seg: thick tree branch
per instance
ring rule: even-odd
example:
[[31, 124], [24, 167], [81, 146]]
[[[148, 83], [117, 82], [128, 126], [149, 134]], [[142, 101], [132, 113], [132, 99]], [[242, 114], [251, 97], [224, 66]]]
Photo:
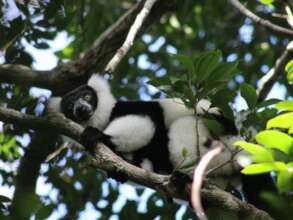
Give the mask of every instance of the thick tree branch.
[[[62, 95], [71, 90], [86, 82], [90, 75], [97, 71], [103, 71], [105, 66], [113, 56], [124, 41], [138, 13], [141, 9], [145, 1], [140, 1], [131, 8], [103, 33], [100, 35], [90, 48], [82, 53], [75, 59], [65, 64], [61, 64], [51, 71], [41, 72], [43, 71], [35, 71], [29, 68], [24, 68], [23, 66], [5, 65], [0, 65], [0, 82], [18, 83], [40, 87], [47, 88], [53, 91], [54, 95]], [[176, 0], [158, 0], [141, 26], [140, 33], [146, 30], [150, 25], [159, 20], [159, 19], [164, 13], [173, 9], [176, 3]]]
[[[144, 4], [144, 1], [140, 1], [131, 8], [103, 33], [100, 36], [88, 50], [80, 54], [75, 60], [57, 67], [55, 77], [60, 85], [58, 90], [56, 90], [56, 94], [62, 94], [72, 89], [72, 85], [75, 87], [88, 79], [90, 75], [97, 71], [98, 72], [102, 72], [106, 65], [123, 43], [128, 33], [130, 28], [139, 12]], [[141, 26], [140, 33], [146, 30], [150, 25], [159, 20], [160, 17], [166, 12], [174, 8], [176, 0], [158, 0]]]
[[[107, 171], [111, 171], [120, 172], [126, 175], [128, 179], [145, 186], [147, 186], [157, 190], [171, 197], [184, 199], [189, 201], [190, 195], [190, 191], [187, 187], [183, 192], [179, 192], [174, 184], [170, 180], [170, 176], [162, 175], [150, 172], [135, 166], [125, 161], [121, 158], [113, 153], [110, 149], [99, 143], [96, 148], [94, 159], [92, 161], [92, 165], [99, 169], [103, 169]], [[29, 115], [10, 109], [0, 108], [0, 120], [9, 123], [14, 123], [30, 128], [45, 130], [66, 135], [78, 141], [83, 130], [83, 127], [76, 123], [66, 118], [61, 114], [48, 115], [48, 116], [41, 118]], [[241, 217], [247, 217], [267, 220], [271, 219], [268, 214], [246, 203], [240, 201], [240, 200], [228, 193], [215, 187], [210, 188], [206, 188], [202, 190], [203, 201], [209, 206], [220, 207], [228, 211], [230, 211]]]
[[278, 58], [274, 66], [265, 76], [260, 79], [260, 82], [259, 87], [257, 91], [258, 92], [259, 100], [260, 101], [264, 100], [270, 91], [272, 87], [277, 80], [284, 72], [284, 70], [285, 66], [290, 59], [293, 59], [293, 41], [289, 43], [286, 48], [282, 55]]
[[14, 83], [18, 83], [22, 85], [36, 85], [40, 87], [47, 88], [54, 88], [54, 82], [50, 71], [36, 71], [30, 68], [23, 65], [9, 64], [3, 64], [5, 65], [0, 65], [0, 82]]
[[7, 123], [11, 123], [20, 125], [26, 128], [31, 128], [39, 130], [49, 130], [55, 133], [62, 133], [66, 135], [75, 139], [79, 140], [79, 137], [83, 130], [83, 127], [82, 127], [78, 124], [66, 118], [63, 114], [59, 114], [49, 115], [45, 117], [37, 117], [23, 113], [13, 109], [9, 109], [0, 107], [0, 121], [6, 122]]
[[260, 17], [255, 14], [243, 5], [240, 1], [236, 0], [228, 0], [229, 2], [243, 14], [249, 18], [253, 21], [277, 33], [286, 35], [293, 36], [293, 30], [292, 30], [285, 28], [282, 27]]

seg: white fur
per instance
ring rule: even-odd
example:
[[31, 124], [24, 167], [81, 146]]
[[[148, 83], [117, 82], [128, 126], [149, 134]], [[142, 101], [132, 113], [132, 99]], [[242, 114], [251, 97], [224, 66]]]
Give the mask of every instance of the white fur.
[[62, 98], [60, 97], [52, 97], [48, 100], [47, 106], [47, 110], [50, 114], [51, 113], [61, 112], [61, 102]]
[[[196, 146], [197, 142], [196, 135], [196, 121], [195, 117], [191, 116], [186, 116], [188, 117], [183, 117], [177, 120], [170, 126], [169, 137], [169, 144], [168, 146], [170, 154], [170, 159], [172, 163], [175, 167], [179, 167], [183, 164], [189, 161], [197, 159], [197, 155]], [[231, 159], [231, 154], [234, 149], [228, 148], [234, 145], [227, 142], [231, 137], [225, 137], [220, 141], [223, 143], [222, 146], [226, 146], [222, 152], [212, 160], [209, 164], [208, 169], [212, 169], [225, 162]], [[209, 132], [202, 122], [202, 120], [198, 119], [199, 144], [201, 156], [211, 149], [207, 148], [204, 144], [210, 136]], [[219, 176], [225, 176], [230, 175], [240, 168], [236, 163], [229, 163], [221, 168], [214, 171], [212, 175]], [[184, 158], [182, 154], [183, 149], [186, 149], [188, 155]], [[216, 144], [212, 144], [212, 146]]]
[[[155, 100], [158, 101], [163, 110], [164, 115], [165, 119], [165, 123], [167, 127], [171, 127], [170, 126], [173, 122], [179, 118], [187, 116], [191, 116], [194, 115], [194, 110], [192, 109], [187, 108], [182, 100], [178, 98], [171, 98], [173, 99], [169, 99]], [[219, 112], [218, 108], [214, 107], [211, 108], [211, 102], [205, 99], [203, 99], [198, 102], [197, 107], [197, 114], [202, 115], [206, 114], [207, 112], [213, 114], [219, 114]]]
[[168, 127], [177, 119], [184, 116], [189, 116], [194, 114], [193, 110], [189, 109], [186, 107], [181, 99], [173, 98], [175, 99], [171, 99], [155, 100], [158, 101], [163, 110], [164, 117], [166, 126]]
[[107, 81], [102, 77], [97, 74], [93, 74], [89, 80], [88, 85], [93, 88], [96, 92], [98, 99], [98, 103], [97, 108], [91, 118], [83, 125], [91, 126], [95, 127], [103, 131], [108, 122], [110, 117], [111, 112], [116, 103], [116, 101], [112, 94], [110, 90], [110, 87]]
[[197, 114], [202, 115], [206, 114], [207, 113], [215, 114], [219, 114], [219, 109], [216, 107], [211, 107], [211, 102], [206, 99], [202, 99], [198, 102], [197, 107]]
[[[195, 118], [192, 116], [187, 116], [181, 118], [177, 120], [170, 126], [169, 137], [169, 144], [168, 146], [170, 154], [170, 160], [174, 167], [178, 167], [184, 162], [196, 159], [196, 135]], [[198, 123], [199, 137], [199, 144], [202, 151], [203, 145], [207, 140], [211, 136], [201, 120], [198, 120], [199, 124]], [[184, 149], [187, 151], [187, 156], [185, 159], [182, 153]]]
[[105, 134], [112, 136], [111, 141], [118, 146], [117, 151], [124, 152], [131, 152], [137, 150], [142, 147], [148, 144], [151, 140], [154, 134], [155, 130], [155, 126], [151, 119], [147, 116], [131, 115], [121, 117], [117, 118], [110, 122], [110, 123], [104, 131]]
[[152, 172], [153, 170], [153, 166], [152, 162], [148, 159], [145, 159], [141, 162], [140, 167], [144, 169]]

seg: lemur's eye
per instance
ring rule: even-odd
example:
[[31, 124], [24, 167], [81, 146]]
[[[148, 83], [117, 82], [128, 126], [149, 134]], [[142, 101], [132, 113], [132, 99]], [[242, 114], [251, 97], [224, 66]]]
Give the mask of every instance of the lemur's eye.
[[90, 101], [91, 99], [91, 95], [87, 94], [83, 97], [85, 101]]

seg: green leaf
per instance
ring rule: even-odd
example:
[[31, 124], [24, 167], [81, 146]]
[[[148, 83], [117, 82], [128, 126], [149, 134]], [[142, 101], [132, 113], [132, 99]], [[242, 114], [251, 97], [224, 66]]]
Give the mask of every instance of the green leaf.
[[0, 133], [0, 143], [3, 143], [4, 139], [5, 138], [4, 133]]
[[210, 75], [207, 81], [214, 82], [214, 81], [219, 82], [226, 82], [231, 79], [234, 75], [236, 73], [237, 69], [238, 62], [229, 62], [225, 63], [220, 63], [213, 71]]
[[267, 100], [266, 100], [258, 104], [257, 103], [257, 108], [261, 108], [269, 106], [277, 103], [281, 101], [278, 99], [269, 99]]
[[275, 108], [279, 109], [277, 110], [293, 111], [293, 101], [292, 101], [286, 100], [288, 101], [283, 101], [276, 104], [275, 103]]
[[183, 148], [181, 152], [181, 155], [185, 158], [186, 158], [188, 154], [188, 150], [185, 148]]
[[273, 7], [274, 0], [260, 0], [261, 3], [270, 7]]
[[252, 109], [256, 106], [257, 102], [257, 97], [258, 99], [256, 91], [254, 87], [246, 83], [242, 83], [244, 84], [241, 84], [240, 88], [241, 96], [244, 98], [250, 109]]
[[191, 58], [187, 56], [180, 54], [176, 54], [175, 53], [174, 58], [181, 62], [184, 66], [185, 67], [186, 67], [190, 75], [191, 77], [191, 75], [196, 77], [196, 74], [193, 62]]
[[259, 145], [250, 143], [243, 141], [238, 141], [234, 143], [234, 145], [239, 146], [245, 150], [253, 155], [253, 161], [258, 162], [270, 162], [274, 161], [272, 153], [267, 149]]
[[164, 76], [166, 77], [160, 77], [154, 78], [149, 81], [148, 80], [148, 84], [152, 85], [165, 92], [166, 91], [171, 90], [172, 86], [172, 84], [169, 78], [169, 77]]
[[293, 184], [293, 173], [288, 171], [289, 170], [283, 170], [279, 172], [277, 176], [277, 184], [278, 190], [282, 193], [290, 192], [292, 190]]
[[285, 69], [286, 72], [293, 72], [293, 59], [291, 60], [286, 64]]
[[280, 128], [289, 129], [289, 134], [292, 134], [293, 132], [293, 112], [288, 113], [282, 114], [271, 119], [267, 122], [267, 129], [276, 128]]
[[222, 134], [223, 134], [224, 130], [224, 128], [222, 124], [221, 124], [217, 121], [213, 119], [204, 118], [202, 119], [204, 124], [207, 128], [208, 130], [213, 136], [218, 137]]
[[273, 171], [281, 171], [286, 170], [286, 166], [284, 163], [280, 162], [264, 162], [266, 163], [262, 163], [254, 164], [250, 165], [241, 170], [242, 173], [245, 174], [249, 175], [254, 174], [258, 174], [267, 173]]
[[291, 148], [293, 143], [293, 138], [289, 135], [285, 133], [275, 130], [266, 130], [258, 133], [255, 138], [258, 143], [264, 145], [265, 147], [278, 149], [279, 150], [287, 154], [289, 154]]
[[206, 80], [212, 72], [217, 66], [219, 63], [221, 56], [221, 52], [218, 50], [215, 51], [211, 51], [201, 54], [195, 61], [195, 69], [198, 77], [197, 79], [197, 83], [200, 83]]
[[285, 70], [287, 73], [287, 79], [290, 84], [292, 84], [293, 82], [293, 59], [291, 60], [287, 63], [287, 64], [285, 68]]

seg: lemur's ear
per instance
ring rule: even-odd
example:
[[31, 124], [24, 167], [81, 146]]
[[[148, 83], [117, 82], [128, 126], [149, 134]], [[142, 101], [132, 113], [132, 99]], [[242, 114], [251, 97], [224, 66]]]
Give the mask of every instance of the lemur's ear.
[[59, 97], [51, 97], [48, 101], [46, 109], [48, 113], [61, 112], [61, 99], [63, 98]]

